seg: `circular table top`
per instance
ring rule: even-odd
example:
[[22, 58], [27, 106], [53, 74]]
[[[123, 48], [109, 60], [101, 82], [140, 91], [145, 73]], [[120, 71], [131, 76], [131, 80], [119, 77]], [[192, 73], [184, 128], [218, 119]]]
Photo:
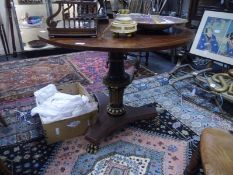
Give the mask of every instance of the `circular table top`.
[[43, 41], [53, 45], [61, 47], [66, 48], [81, 50], [85, 50], [115, 52], [127, 52], [150, 51], [155, 51], [169, 49], [178, 47], [183, 45], [192, 41], [195, 35], [193, 31], [183, 27], [173, 27], [167, 30], [163, 31], [156, 31], [152, 32], [146, 31], [139, 31], [135, 33], [133, 37], [127, 37], [121, 36], [118, 38], [113, 38], [112, 33], [109, 29], [109, 24], [100, 24], [98, 27], [98, 33], [97, 37], [91, 37], [61, 38], [49, 38], [48, 33], [41, 33], [38, 37]]

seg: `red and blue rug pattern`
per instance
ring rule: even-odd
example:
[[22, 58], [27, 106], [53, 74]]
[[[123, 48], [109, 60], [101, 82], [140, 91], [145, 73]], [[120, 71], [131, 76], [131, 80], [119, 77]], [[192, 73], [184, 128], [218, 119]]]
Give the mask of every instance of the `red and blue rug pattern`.
[[[109, 69], [105, 67], [107, 60], [107, 52], [96, 52], [90, 51], [88, 52], [82, 52], [60, 55], [15, 61], [0, 63], [0, 114], [4, 119], [8, 125], [8, 127], [0, 127], [0, 146], [10, 145], [43, 136], [42, 129], [39, 118], [30, 116], [30, 111], [35, 105], [35, 101], [33, 97], [33, 92], [50, 83], [54, 83], [56, 85], [73, 82], [79, 82], [90, 92], [102, 91], [106, 89], [102, 82], [102, 79]], [[144, 68], [140, 68], [138, 72], [137, 78], [140, 78], [153, 75], [152, 72]], [[125, 64], [126, 68], [132, 66], [132, 61], [126, 61]], [[26, 118], [20, 120], [20, 113], [27, 113]]]
[[[165, 154], [165, 152], [168, 156], [175, 155], [171, 151], [177, 152], [176, 147], [180, 144], [183, 152], [175, 157], [169, 162], [178, 163], [168, 169], [172, 170], [182, 163], [179, 160], [183, 160], [182, 167], [183, 169], [193, 149], [195, 149], [199, 138], [196, 134], [166, 111], [163, 111], [152, 120], [138, 122], [133, 124], [127, 129], [107, 138], [103, 143], [100, 153], [102, 149], [105, 150], [112, 148], [116, 144], [124, 145], [125, 146], [146, 151], [148, 149], [150, 152], [151, 148], [153, 152], [158, 154], [157, 158]], [[9, 146], [1, 147], [0, 154], [2, 159], [6, 161], [11, 170], [12, 164], [14, 174], [40, 174], [42, 169], [44, 173], [54, 168], [58, 174], [68, 171], [67, 167], [74, 172], [78, 170], [74, 167], [80, 163], [76, 156], [72, 160], [70, 156], [78, 154], [81, 150], [86, 157], [94, 155], [86, 154], [85, 149], [87, 143], [81, 136], [64, 142], [51, 145], [47, 145], [43, 137], [34, 139]], [[90, 167], [89, 171], [94, 170], [97, 165], [95, 161], [95, 164], [85, 164]], [[124, 151], [126, 149], [118, 150], [117, 155], [123, 156], [126, 155]], [[96, 153], [96, 160], [102, 161], [101, 155], [97, 154]], [[161, 108], [161, 106], [157, 104], [149, 104], [157, 108]], [[112, 155], [112, 153], [108, 152], [110, 154], [105, 154], [105, 158]], [[167, 163], [166, 159], [161, 159], [160, 162]], [[136, 157], [140, 157], [140, 154], [136, 154]], [[162, 170], [160, 165], [158, 171]], [[123, 167], [119, 165], [115, 165], [118, 167]], [[59, 161], [64, 160], [64, 163]], [[73, 164], [68, 163], [73, 161]], [[178, 157], [179, 161], [175, 158]], [[147, 169], [142, 171], [148, 171]], [[134, 155], [132, 154], [126, 154], [129, 155]]]
[[131, 175], [148, 174], [158, 175], [165, 174], [182, 174], [187, 162], [188, 142], [184, 140], [177, 140], [172, 138], [159, 136], [155, 134], [151, 134], [144, 131], [133, 128], [129, 128], [114, 135], [101, 144], [101, 149], [95, 154], [90, 154], [86, 153], [85, 149], [87, 142], [81, 137], [66, 141], [61, 145], [53, 159], [43, 174], [49, 174], [47, 175], [56, 174], [65, 175], [69, 174], [74, 175], [80, 174], [81, 175], [97, 175], [104, 174], [115, 175], [118, 171], [118, 174], [133, 174]]
[[[92, 93], [96, 92], [100, 92], [104, 90], [106, 90], [106, 86], [103, 83], [103, 77], [107, 74], [108, 70], [108, 64], [107, 66], [108, 57], [108, 53], [106, 52], [99, 52], [90, 51], [86, 52], [81, 52], [77, 55], [69, 55], [69, 58], [66, 59], [77, 69], [75, 70], [79, 70], [82, 75], [84, 75], [85, 78], [89, 80], [90, 84], [88, 84], [85, 86], [88, 91], [88, 92]], [[153, 76], [156, 74], [143, 66], [140, 66], [140, 67], [135, 75], [135, 79], [138, 79]], [[130, 67], [134, 64], [134, 61], [129, 59], [124, 61], [125, 70], [126, 69]]]
[[[42, 136], [43, 134], [40, 118], [37, 116], [32, 117], [30, 114], [31, 109], [36, 106], [35, 102], [34, 97], [26, 97], [24, 98], [16, 99], [12, 101], [4, 101], [0, 103], [0, 108], [1, 114], [5, 121], [8, 125], [7, 127], [0, 127], [0, 146], [7, 146], [37, 138]], [[24, 118], [20, 118], [20, 113], [24, 113], [26, 114]]]
[[[179, 171], [183, 170], [191, 153], [191, 151], [195, 149], [199, 138], [196, 134], [165, 110], [164, 110], [152, 120], [138, 122], [133, 124], [127, 129], [107, 138], [103, 143], [99, 153], [103, 152], [106, 153], [106, 150], [115, 148], [114, 144], [119, 144], [134, 150], [134, 154], [126, 154], [123, 149], [117, 151], [113, 157], [114, 152], [109, 152], [103, 157], [97, 153], [93, 164], [85, 163], [89, 167], [88, 172], [94, 171], [99, 164], [97, 162], [105, 161], [109, 156], [113, 160], [120, 158], [127, 162], [128, 158], [124, 155], [128, 155], [132, 158], [136, 157], [140, 160], [150, 160], [146, 157], [149, 150], [158, 155], [151, 161], [156, 164], [155, 171], [160, 172], [167, 172], [164, 167], [165, 164], [169, 169], [168, 172], [176, 171], [177, 167], [181, 167]], [[78, 137], [64, 142], [51, 145], [47, 145], [43, 138], [38, 138], [35, 140], [31, 140], [9, 146], [1, 147], [0, 155], [2, 159], [7, 161], [9, 168], [11, 169], [13, 161], [13, 172], [20, 175], [27, 174], [41, 174], [41, 169], [44, 173], [51, 174], [58, 173], [56, 174], [68, 173], [79, 174], [77, 168], [74, 168], [80, 164], [79, 160], [76, 156], [85, 154], [86, 157], [94, 155], [86, 154], [85, 149], [87, 143], [82, 137]], [[128, 169], [124, 162], [118, 165], [113, 162], [105, 169], [102, 170], [108, 173], [108, 169], [111, 172], [119, 171], [123, 166], [126, 173]], [[162, 107], [157, 104], [150, 104], [150, 106], [154, 106], [156, 109]], [[148, 166], [141, 171], [150, 171], [151, 166]], [[165, 155], [171, 158], [170, 162], [163, 158]], [[155, 162], [160, 158], [161, 163]], [[136, 151], [141, 149], [142, 153]], [[137, 159], [133, 164], [138, 163]], [[166, 164], [169, 163], [169, 168]], [[177, 148], [180, 148], [178, 152]], [[179, 155], [175, 154], [179, 152]], [[71, 155], [77, 155], [74, 157]], [[142, 155], [143, 152], [144, 158]]]
[[45, 86], [50, 83], [59, 84], [70, 82], [79, 82], [83, 83], [88, 82], [62, 55], [58, 55], [60, 56], [43, 57], [31, 59], [20, 60], [0, 63], [0, 97], [2, 100], [5, 99], [12, 98], [13, 95], [18, 96], [24, 94], [29, 94]]
[[[187, 164], [191, 154], [198, 144], [199, 140], [199, 135], [203, 128], [212, 126], [227, 129], [232, 129], [232, 122], [222, 118], [215, 113], [199, 107], [186, 101], [181, 101], [180, 97], [176, 92], [169, 84], [169, 74], [164, 74], [156, 76], [136, 80], [125, 89], [124, 100], [124, 104], [132, 106], [139, 106], [148, 105], [154, 107], [158, 114], [151, 120], [137, 122], [127, 126], [125, 130], [118, 131], [104, 140], [98, 153], [93, 155], [85, 153], [87, 143], [83, 137], [77, 137], [63, 142], [50, 145], [46, 143], [38, 117], [30, 117], [30, 111], [35, 105], [33, 97], [26, 97], [18, 99], [5, 100], [0, 102], [0, 108], [2, 115], [9, 126], [7, 128], [0, 126], [0, 158], [5, 161], [10, 170], [15, 174], [23, 175], [40, 174], [65, 174], [69, 175], [84, 174], [102, 174], [111, 175], [120, 174], [124, 175], [133, 174], [151, 174], [178, 175], [182, 174], [184, 169]], [[106, 53], [84, 52], [81, 53], [62, 55], [62, 58], [51, 61], [45, 61], [42, 63], [69, 65], [72, 76], [68, 76], [64, 79], [59, 76], [52, 79], [52, 82], [57, 82], [57, 84], [78, 81], [88, 88], [89, 92], [93, 92], [105, 90], [102, 82], [102, 78], [108, 70], [105, 66], [107, 57]], [[30, 80], [31, 78], [25, 78], [21, 77], [20, 81], [21, 87], [13, 86], [9, 88], [9, 94], [13, 95], [31, 90], [40, 87], [40, 83], [24, 84], [22, 80]], [[9, 64], [7, 70], [3, 70], [3, 74], [0, 74], [0, 79], [4, 73], [17, 64], [6, 63]], [[27, 118], [20, 118], [17, 111], [24, 112]], [[36, 65], [30, 61], [24, 64], [20, 62], [19, 66], [28, 65]], [[196, 101], [202, 102], [204, 98], [195, 95]], [[177, 86], [183, 87], [190, 91], [185, 85], [181, 83]], [[89, 66], [88, 70], [84, 73], [85, 67]], [[41, 84], [48, 83], [47, 79], [45, 83], [43, 80]], [[57, 60], [67, 60], [60, 62]], [[5, 92], [1, 91], [4, 96]], [[211, 109], [215, 107], [210, 106]]]

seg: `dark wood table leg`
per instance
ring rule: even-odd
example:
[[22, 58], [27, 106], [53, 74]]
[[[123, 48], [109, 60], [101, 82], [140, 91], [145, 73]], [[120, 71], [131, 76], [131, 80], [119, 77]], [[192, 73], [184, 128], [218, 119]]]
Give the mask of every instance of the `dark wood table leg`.
[[124, 67], [124, 53], [109, 53], [109, 71], [104, 78], [104, 84], [108, 87], [109, 91], [109, 97], [103, 94], [95, 94], [96, 98], [97, 98], [99, 110], [96, 123], [89, 129], [85, 137], [89, 141], [91, 142], [90, 148], [88, 148], [87, 152], [94, 152], [101, 140], [109, 135], [116, 130], [122, 128], [127, 124], [139, 120], [155, 118], [156, 112], [155, 108], [151, 107], [140, 107], [138, 108], [126, 106], [123, 103], [123, 98], [124, 90], [130, 83], [130, 76], [125, 72]]
[[0, 35], [2, 43], [3, 48], [6, 56], [7, 57], [9, 53], [7, 51], [6, 43], [5, 42], [6, 38], [4, 38], [3, 29], [1, 23], [0, 25]]
[[7, 127], [7, 124], [1, 115], [0, 116], [0, 124], [1, 122], [3, 126]]
[[198, 145], [198, 147], [193, 153], [190, 161], [188, 165], [187, 166], [184, 171], [184, 175], [196, 175], [198, 170], [199, 167], [200, 169], [201, 162], [200, 147], [200, 145]]
[[13, 175], [6, 166], [0, 158], [0, 174], [5, 175]]

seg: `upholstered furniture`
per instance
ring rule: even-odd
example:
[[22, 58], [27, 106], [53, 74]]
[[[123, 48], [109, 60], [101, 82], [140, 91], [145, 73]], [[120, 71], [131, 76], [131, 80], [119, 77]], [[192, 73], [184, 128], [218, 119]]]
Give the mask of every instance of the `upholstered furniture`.
[[233, 132], [215, 128], [207, 128], [205, 129], [204, 129], [201, 135], [200, 143], [199, 148], [195, 153], [193, 153], [191, 160], [185, 171], [184, 175], [192, 175], [196, 174], [197, 168], [201, 162], [205, 175], [232, 175], [233, 173]]

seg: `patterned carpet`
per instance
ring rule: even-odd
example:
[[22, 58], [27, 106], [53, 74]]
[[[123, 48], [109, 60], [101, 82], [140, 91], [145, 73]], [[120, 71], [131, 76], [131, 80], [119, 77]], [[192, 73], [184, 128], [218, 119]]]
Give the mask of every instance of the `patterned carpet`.
[[[55, 174], [66, 175], [68, 174], [75, 175], [79, 174], [84, 175], [88, 174], [93, 175], [98, 175], [133, 174], [131, 175], [148, 174], [158, 175], [167, 174], [182, 174], [187, 162], [189, 147], [189, 141], [172, 138], [172, 136], [175, 137], [173, 131], [169, 130], [170, 136], [166, 136], [157, 135], [157, 133], [152, 131], [148, 132], [148, 128], [144, 128], [147, 132], [142, 129], [128, 128], [110, 137], [101, 144], [101, 148], [97, 153], [93, 155], [86, 153], [85, 149], [87, 142], [81, 137], [65, 141], [58, 150], [56, 154], [51, 161], [48, 167], [45, 167], [43, 174]], [[188, 135], [193, 134], [191, 131], [184, 130]], [[149, 121], [153, 123], [157, 121]], [[155, 128], [159, 128], [158, 124]]]
[[[14, 172], [17, 174], [38, 174], [42, 169], [42, 174], [78, 174], [95, 173], [95, 169], [99, 171], [98, 162], [106, 161], [109, 157], [113, 162], [109, 168], [103, 168], [104, 173], [111, 169], [113, 173], [124, 167], [124, 171], [128, 171], [125, 165], [125, 161], [129, 163], [128, 156], [140, 158], [139, 160], [147, 160], [154, 163], [143, 167], [141, 171], [147, 174], [152, 171], [157, 171], [157, 174], [171, 174], [168, 172], [177, 172], [179, 175], [183, 170], [187, 163], [192, 150], [195, 149], [199, 138], [195, 133], [156, 103], [152, 103], [151, 97], [147, 99], [142, 98], [141, 100], [137, 98], [133, 99], [132, 95], [139, 91], [147, 90], [145, 84], [151, 85], [149, 82], [154, 82], [153, 86], [163, 86], [167, 79], [166, 76], [158, 76], [134, 81], [132, 85], [126, 90], [125, 99], [132, 98], [132, 101], [125, 103], [128, 104], [134, 104], [140, 107], [144, 103], [155, 107], [160, 114], [152, 120], [148, 121], [143, 121], [135, 123], [129, 128], [110, 137], [104, 142], [100, 151], [94, 158], [91, 155], [84, 153], [86, 142], [82, 137], [75, 138], [64, 142], [52, 145], [46, 145], [46, 142], [42, 139], [38, 139], [35, 141], [30, 141], [20, 144], [16, 144], [9, 147], [2, 147], [1, 151], [2, 159], [14, 160]], [[88, 163], [86, 162], [87, 167], [83, 167], [80, 171], [79, 167], [82, 161], [88, 161]], [[119, 145], [129, 149], [116, 149]], [[119, 159], [123, 161], [121, 164], [114, 162]], [[84, 156], [83, 160], [78, 158], [79, 155]], [[135, 163], [141, 163], [136, 161], [134, 162], [130, 161], [135, 165]], [[134, 152], [124, 152], [130, 150]], [[152, 157], [146, 155], [156, 155]], [[168, 157], [170, 161], [166, 161]], [[10, 162], [7, 163], [10, 167]], [[25, 147], [22, 145], [29, 145]], [[114, 168], [118, 167], [116, 171]]]
[[59, 56], [43, 57], [39, 58], [16, 61], [6, 62], [0, 63], [0, 95], [1, 99], [6, 98], [13, 95], [24, 94], [29, 94], [42, 87], [50, 83], [59, 84], [63, 83], [76, 81], [85, 83], [86, 79], [69, 63], [64, 55]]
[[[53, 157], [49, 161], [47, 165], [43, 169], [42, 174], [48, 174], [46, 175], [57, 174], [65, 175], [69, 174], [74, 175], [78, 174], [83, 175], [89, 174], [94, 175], [107, 174], [105, 175], [124, 174], [150, 174], [157, 175], [182, 174], [183, 171], [190, 157], [191, 151], [195, 149], [199, 139], [197, 135], [186, 126], [172, 116], [171, 114], [164, 110], [160, 112], [158, 116], [151, 120], [138, 122], [131, 125], [127, 128], [118, 132], [107, 138], [100, 144], [101, 148], [97, 154], [92, 155], [86, 153], [85, 149], [88, 142], [83, 137], [79, 137], [65, 141], [60, 146]], [[149, 105], [159, 109], [162, 107], [155, 103]]]
[[29, 115], [27, 115], [28, 117], [24, 119], [19, 119], [20, 113], [16, 111], [24, 112], [29, 114], [32, 108], [36, 106], [35, 102], [34, 97], [30, 97], [26, 98], [27, 97], [23, 98], [17, 99], [13, 101], [4, 101], [0, 103], [0, 108], [1, 114], [4, 119], [8, 125], [8, 127], [0, 127], [0, 146], [5, 146], [14, 144], [40, 137], [43, 135], [42, 128], [39, 117], [35, 116], [36, 117], [32, 117]]
[[[175, 89], [171, 86], [169, 84], [168, 74], [165, 74], [137, 80], [126, 89], [125, 94], [124, 103], [128, 104], [135, 107], [156, 102], [162, 106], [165, 110], [169, 111], [172, 115], [194, 131], [198, 136], [204, 128], [209, 127], [213, 127], [220, 128], [228, 130], [233, 130], [233, 124], [232, 120], [225, 119], [220, 115], [214, 112], [207, 109], [213, 109], [218, 107], [214, 104], [210, 103], [206, 103], [206, 109], [202, 107], [189, 102], [190, 101], [182, 100], [180, 96]], [[181, 82], [176, 86], [183, 87], [182, 91], [187, 93], [191, 93], [189, 85], [187, 82]], [[205, 99], [201, 96], [195, 95], [194, 97], [196, 101], [200, 102], [201, 105]], [[186, 84], [186, 86], [183, 85]]]
[[[61, 143], [57, 143], [52, 145], [47, 145], [43, 137], [35, 140], [31, 140], [26, 142], [5, 147], [1, 147], [1, 158], [4, 160], [8, 159], [7, 163], [10, 169], [12, 161], [13, 163], [13, 172], [20, 175], [25, 174], [63, 174], [86, 174], [92, 172], [94, 174], [99, 175], [96, 171], [100, 170], [98, 162], [105, 161], [109, 158], [113, 161], [108, 169], [111, 168], [114, 174], [114, 170], [116, 166], [117, 171], [122, 168], [122, 164], [125, 165], [123, 169], [124, 169], [129, 165], [136, 167], [136, 163], [141, 164], [137, 159], [149, 161], [147, 166], [140, 165], [142, 172], [146, 172], [146, 174], [152, 174], [148, 172], [154, 171], [158, 173], [155, 174], [172, 174], [176, 171], [179, 175], [183, 170], [190, 156], [192, 150], [195, 149], [199, 138], [196, 134], [166, 111], [160, 111], [158, 116], [151, 120], [138, 122], [131, 125], [126, 129], [118, 132], [106, 139], [101, 146], [102, 147], [98, 153], [94, 155], [86, 154], [85, 150], [87, 142], [81, 137], [74, 138]], [[161, 106], [157, 104], [149, 104], [157, 108], [161, 108]], [[120, 164], [115, 162], [115, 161], [120, 159], [124, 162]], [[129, 157], [133, 158], [137, 158], [136, 161], [131, 161]], [[103, 171], [107, 172], [106, 168], [102, 168]]]
[[[6, 162], [8, 167], [17, 175], [46, 174], [68, 174], [66, 175], [89, 174], [98, 175], [102, 174], [111, 175], [120, 174], [124, 175], [133, 174], [148, 174], [181, 175], [190, 157], [192, 151], [195, 150], [199, 140], [199, 135], [203, 128], [211, 126], [232, 130], [232, 121], [227, 120], [216, 114], [184, 100], [182, 102], [179, 94], [168, 84], [169, 78], [167, 73], [156, 76], [134, 80], [132, 84], [126, 88], [124, 99], [125, 104], [133, 106], [142, 106], [147, 105], [152, 106], [157, 110], [158, 114], [154, 119], [146, 121], [141, 121], [130, 125], [124, 130], [119, 131], [104, 140], [98, 153], [94, 155], [87, 154], [85, 150], [87, 142], [81, 137], [74, 138], [63, 142], [50, 145], [46, 144], [38, 117], [32, 117], [27, 113], [35, 104], [32, 97], [25, 97], [20, 99], [9, 101], [1, 101], [1, 107], [2, 115], [10, 126], [6, 128], [0, 126], [0, 158]], [[89, 71], [82, 73], [85, 69], [76, 62], [75, 55], [69, 54], [69, 58], [66, 64], [71, 65], [73, 73], [82, 79], [66, 79], [54, 78], [53, 80], [59, 83], [69, 82], [75, 80], [83, 82], [84, 86], [91, 92], [104, 90], [102, 83], [102, 77], [108, 69], [99, 67], [106, 61], [90, 63], [91, 59], [88, 59]], [[25, 112], [26, 120], [18, 120], [19, 115], [15, 110]], [[25, 92], [22, 82], [22, 87], [15, 89], [9, 88], [11, 93], [20, 91]], [[97, 88], [89, 85], [85, 77], [87, 77], [88, 81], [92, 81], [93, 85], [98, 82]], [[37, 86], [25, 84], [31, 90]], [[186, 86], [180, 85], [181, 88], [190, 89]], [[208, 103], [211, 108], [215, 108], [212, 103]], [[202, 97], [197, 96], [196, 99], [201, 101]], [[89, 54], [93, 54], [93, 52], [87, 52], [85, 56]], [[105, 53], [98, 53], [98, 57]], [[151, 75], [148, 71], [145, 76]], [[63, 55], [63, 60], [68, 55]], [[101, 71], [100, 75], [95, 72]]]
[[[232, 130], [232, 121], [224, 119], [220, 116], [184, 100], [182, 104], [179, 95], [168, 83], [168, 73], [162, 75], [136, 80], [125, 90], [125, 104], [133, 106], [141, 106], [147, 104], [154, 106], [160, 114], [152, 120], [139, 122], [134, 124], [130, 127], [108, 138], [102, 143], [100, 151], [96, 154], [92, 155], [85, 153], [85, 147], [87, 143], [82, 137], [69, 140], [61, 144], [61, 147], [57, 150], [56, 154], [49, 162], [48, 166], [44, 167], [43, 174], [69, 174], [73, 175], [78, 174], [89, 174], [93, 175], [104, 174], [159, 174], [174, 174], [181, 175], [188, 161], [191, 151], [196, 148], [199, 139], [199, 135], [204, 128], [209, 127], [214, 127]], [[200, 101], [204, 100], [200, 97], [194, 97]], [[210, 108], [215, 108], [212, 104], [208, 103]], [[188, 89], [190, 87], [184, 86]]]
[[[61, 55], [45, 57], [41, 57], [32, 59], [28, 59], [17, 61], [4, 62], [0, 63], [0, 96], [1, 100], [12, 98], [13, 94], [17, 96], [20, 94], [29, 95], [36, 90], [41, 88], [50, 83], [59, 84], [70, 82], [80, 82], [83, 84], [90, 84], [90, 89], [88, 85], [86, 89], [93, 91], [97, 90], [98, 91], [103, 89], [102, 78], [107, 73], [106, 62], [108, 56], [106, 52], [87, 51], [85, 52], [81, 52]], [[141, 78], [155, 75], [152, 71], [150, 71], [144, 67], [141, 67], [136, 76]], [[125, 62], [125, 69], [133, 65], [133, 61], [127, 60]]]
[[59, 145], [58, 143], [51, 145], [47, 145], [46, 141], [43, 137], [39, 137], [37, 138], [11, 145], [6, 146], [2, 146], [0, 149], [0, 159], [4, 161], [6, 164], [9, 170], [15, 175], [35, 175], [40, 174], [41, 168], [45, 165], [49, 158], [53, 156], [52, 153], [57, 149]]
[[[35, 102], [33, 96], [34, 91], [41, 88], [50, 83], [57, 84], [55, 85], [71, 82], [79, 82], [83, 84], [87, 84], [88, 82], [86, 78], [82, 76], [79, 72], [71, 63], [67, 61], [70, 54], [66, 55], [63, 55], [30, 59], [0, 63], [0, 113], [8, 125], [8, 127], [0, 127], [0, 146], [4, 146], [13, 144], [18, 143], [39, 137], [43, 135], [41, 127], [39, 117], [31, 117], [30, 115], [26, 115], [27, 119], [20, 118], [20, 114], [27, 113], [29, 114], [31, 109], [35, 106]], [[28, 120], [34, 124], [30, 124], [24, 120]], [[78, 58], [78, 54], [71, 54], [77, 56]]]
[[[0, 146], [4, 146], [13, 144], [43, 136], [42, 128], [39, 122], [41, 120], [37, 117], [32, 117], [28, 114], [26, 120], [34, 124], [19, 120], [20, 113], [18, 111], [22, 113], [28, 113], [35, 106], [35, 102], [33, 96], [34, 91], [50, 83], [59, 84], [74, 82], [79, 82], [83, 84], [89, 92], [101, 91], [107, 88], [102, 83], [102, 79], [108, 69], [105, 67], [107, 59], [107, 53], [103, 52], [94, 52], [91, 51], [87, 52], [83, 52], [46, 57], [37, 58], [28, 60], [15, 61], [11, 62], [0, 63], [0, 113], [10, 127], [0, 127]], [[140, 68], [137, 78], [151, 76], [155, 74], [144, 68]], [[126, 68], [132, 65], [133, 61], [126, 61]]]
[[[78, 57], [75, 55], [70, 55], [69, 58], [69, 62], [78, 70], [89, 80], [90, 84], [89, 84], [85, 86], [87, 90], [91, 93], [106, 90], [105, 84], [104, 86], [102, 82], [102, 81], [108, 70], [107, 61], [108, 56], [106, 52], [81, 52]], [[135, 76], [135, 79], [139, 79], [147, 77], [153, 76], [156, 74], [143, 66], [140, 66], [140, 67]], [[135, 61], [127, 59], [129, 60], [125, 60], [125, 69], [129, 68], [134, 62]], [[84, 57], [86, 59], [81, 59]], [[98, 58], [102, 58], [103, 59], [98, 59]], [[93, 53], [95, 54], [90, 54]]]

